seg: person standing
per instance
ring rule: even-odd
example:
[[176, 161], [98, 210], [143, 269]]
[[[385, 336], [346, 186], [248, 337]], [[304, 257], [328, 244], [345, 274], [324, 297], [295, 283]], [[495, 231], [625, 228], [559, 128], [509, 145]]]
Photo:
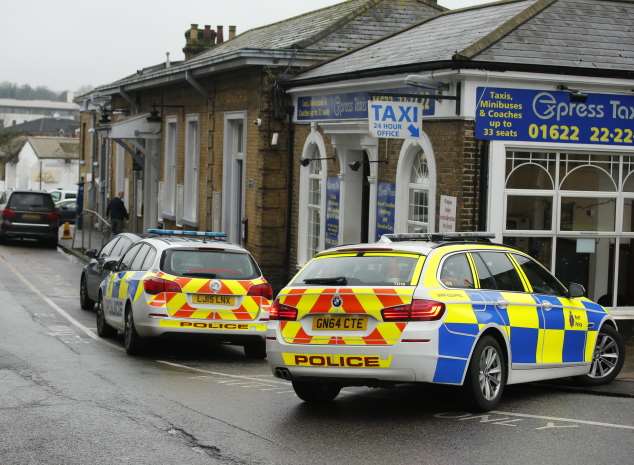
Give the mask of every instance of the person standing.
[[123, 225], [125, 220], [129, 219], [129, 215], [127, 210], [123, 201], [124, 193], [119, 191], [118, 195], [111, 199], [107, 207], [106, 214], [111, 219], [112, 234], [116, 235], [123, 231]]

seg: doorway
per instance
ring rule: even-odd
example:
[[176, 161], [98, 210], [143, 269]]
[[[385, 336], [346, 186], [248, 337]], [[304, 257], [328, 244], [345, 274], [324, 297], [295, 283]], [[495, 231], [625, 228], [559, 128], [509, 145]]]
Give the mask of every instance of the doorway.
[[341, 242], [345, 244], [356, 243], [366, 243], [370, 240], [369, 232], [370, 210], [370, 167], [369, 158], [365, 150], [348, 149], [345, 154], [343, 193], [344, 208], [342, 214], [342, 220], [343, 224]]
[[233, 112], [225, 114], [223, 187], [223, 206], [222, 225], [231, 243], [243, 245], [246, 239], [245, 234], [245, 189], [246, 135], [245, 126], [246, 112]]

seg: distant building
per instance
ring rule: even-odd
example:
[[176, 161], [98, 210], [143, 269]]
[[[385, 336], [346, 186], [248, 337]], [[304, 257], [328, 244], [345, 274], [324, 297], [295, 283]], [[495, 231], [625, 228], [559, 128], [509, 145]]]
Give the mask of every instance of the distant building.
[[0, 99], [0, 129], [4, 127], [8, 127], [43, 118], [69, 119], [72, 120], [78, 119], [79, 111], [79, 104], [58, 101], [34, 100]]
[[73, 137], [79, 128], [79, 121], [71, 119], [47, 118], [41, 118], [8, 127], [0, 130], [0, 134], [4, 134], [9, 133], [18, 135], [22, 135], [64, 137]]
[[22, 139], [22, 146], [18, 152], [14, 151], [6, 158], [5, 173], [5, 189], [9, 190], [22, 189], [45, 190], [50, 191], [57, 189], [70, 190], [76, 190], [79, 177], [79, 140], [75, 138], [55, 137], [30, 137]]

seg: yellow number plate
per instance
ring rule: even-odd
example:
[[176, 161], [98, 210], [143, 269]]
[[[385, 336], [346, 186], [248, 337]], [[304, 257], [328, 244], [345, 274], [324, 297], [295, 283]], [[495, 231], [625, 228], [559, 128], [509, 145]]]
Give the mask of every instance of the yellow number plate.
[[23, 217], [24, 220], [27, 220], [36, 221], [41, 219], [41, 215], [37, 214], [24, 214]]
[[367, 330], [367, 318], [363, 317], [337, 316], [325, 316], [321, 317], [314, 317], [312, 323], [312, 329], [315, 331], [363, 331]]
[[236, 298], [232, 296], [222, 295], [201, 294], [197, 294], [192, 296], [192, 301], [194, 304], [213, 305], [219, 305], [234, 306], [236, 303]]

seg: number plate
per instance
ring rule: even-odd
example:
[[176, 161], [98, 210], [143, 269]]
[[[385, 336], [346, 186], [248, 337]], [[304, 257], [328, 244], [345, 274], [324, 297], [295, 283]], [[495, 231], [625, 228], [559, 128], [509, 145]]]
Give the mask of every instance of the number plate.
[[24, 220], [37, 221], [41, 219], [41, 215], [37, 214], [23, 214], [22, 217]]
[[197, 294], [192, 296], [192, 301], [194, 304], [211, 305], [217, 305], [234, 306], [236, 302], [236, 298], [232, 296], [222, 295], [201, 294]]
[[367, 318], [363, 317], [337, 316], [326, 316], [322, 317], [314, 317], [312, 323], [312, 329], [315, 331], [363, 331], [367, 330]]

